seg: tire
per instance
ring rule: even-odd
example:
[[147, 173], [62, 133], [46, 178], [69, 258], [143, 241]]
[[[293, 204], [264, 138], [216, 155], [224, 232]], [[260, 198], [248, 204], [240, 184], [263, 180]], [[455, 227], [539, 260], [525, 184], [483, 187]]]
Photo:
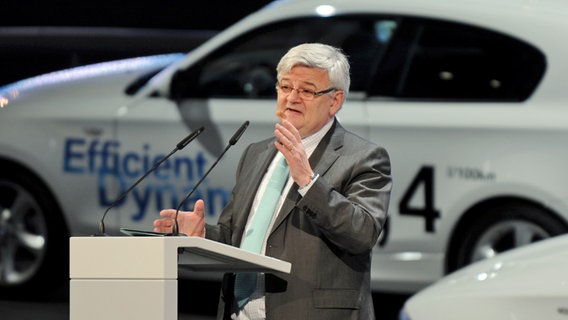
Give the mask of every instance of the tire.
[[62, 218], [61, 211], [48, 190], [43, 183], [28, 172], [24, 170], [1, 164], [0, 175], [0, 296], [12, 298], [39, 298], [61, 288], [68, 280], [68, 234]]
[[504, 204], [488, 208], [483, 212], [474, 212], [475, 218], [469, 221], [471, 226], [458, 234], [465, 234], [456, 240], [460, 242], [456, 245], [449, 271], [453, 271], [477, 261], [492, 257], [502, 252], [568, 232], [566, 225], [548, 211], [535, 205], [529, 204]]

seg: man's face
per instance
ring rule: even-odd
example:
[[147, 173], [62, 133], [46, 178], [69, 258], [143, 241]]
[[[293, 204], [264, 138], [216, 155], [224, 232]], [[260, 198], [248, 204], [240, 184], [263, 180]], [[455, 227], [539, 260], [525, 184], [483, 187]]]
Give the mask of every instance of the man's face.
[[[314, 97], [313, 100], [305, 100], [300, 97], [297, 90], [293, 90], [287, 94], [278, 89], [277, 106], [276, 114], [281, 122], [285, 119], [292, 123], [299, 131], [302, 138], [306, 137], [316, 132], [328, 122], [337, 112], [340, 108], [344, 94], [342, 90], [333, 91], [329, 93]], [[283, 74], [279, 82], [279, 86], [287, 86], [296, 89], [310, 90], [314, 92], [318, 92], [330, 88], [329, 80], [327, 72], [320, 69], [301, 66], [294, 66], [289, 73]]]

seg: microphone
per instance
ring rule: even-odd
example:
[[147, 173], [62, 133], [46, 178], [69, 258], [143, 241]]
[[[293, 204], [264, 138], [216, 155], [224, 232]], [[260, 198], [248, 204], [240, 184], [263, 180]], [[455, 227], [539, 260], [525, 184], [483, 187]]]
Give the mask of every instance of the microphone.
[[198, 135], [202, 133], [205, 127], [200, 127], [200, 128], [191, 133], [177, 144], [175, 148], [167, 155], [154, 164], [155, 165], [151, 168], [142, 176], [129, 188], [120, 195], [106, 210], [103, 215], [99, 225], [99, 232], [96, 236], [106, 236], [105, 229], [104, 220], [108, 212], [121, 201], [125, 198], [128, 193], [133, 189], [144, 179], [165, 161], [170, 157], [177, 151], [182, 149], [195, 139]]
[[237, 130], [229, 141], [229, 143], [208, 170], [195, 185], [192, 189], [179, 204], [176, 210], [171, 236], [175, 236], [184, 235], [179, 233], [178, 216], [180, 209], [187, 199], [194, 193], [197, 188], [203, 181], [217, 164], [223, 156], [231, 146], [235, 145], [249, 125], [249, 121], [245, 121], [238, 130]]

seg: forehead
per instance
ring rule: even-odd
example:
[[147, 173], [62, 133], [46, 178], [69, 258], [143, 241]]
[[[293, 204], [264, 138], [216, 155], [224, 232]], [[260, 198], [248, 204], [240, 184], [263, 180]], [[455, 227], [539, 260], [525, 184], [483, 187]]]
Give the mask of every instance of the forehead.
[[301, 84], [307, 85], [311, 85], [316, 86], [324, 84], [328, 82], [328, 74], [325, 70], [317, 68], [310, 67], [299, 65], [292, 67], [289, 72], [281, 74], [279, 81], [297, 82]]

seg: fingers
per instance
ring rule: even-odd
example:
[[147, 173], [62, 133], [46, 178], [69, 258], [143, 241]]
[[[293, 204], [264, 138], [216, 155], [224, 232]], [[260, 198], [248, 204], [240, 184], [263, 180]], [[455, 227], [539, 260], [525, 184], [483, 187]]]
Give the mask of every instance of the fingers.
[[282, 124], [288, 131], [291, 134], [293, 139], [299, 142], [301, 139], [300, 133], [299, 132], [295, 126], [289, 121], [288, 120], [284, 120], [282, 123]]
[[204, 201], [200, 199], [196, 201], [194, 208], [194, 213], [198, 216], [202, 218], [204, 218], [204, 209], [205, 211]]
[[[153, 221], [154, 231], [159, 232], [170, 232], [173, 226], [176, 215], [177, 210], [173, 209], [164, 209], [159, 212], [160, 218]], [[178, 211], [178, 222], [183, 224], [185, 224], [181, 222], [185, 220], [190, 221], [204, 221], [205, 212], [205, 208], [204, 201], [200, 199], [196, 201], [193, 212], [189, 211]], [[185, 223], [186, 224], [191, 225], [193, 222]]]
[[281, 124], [276, 124], [276, 127], [274, 133], [279, 142], [280, 146], [277, 145], [278, 150], [284, 153], [288, 151], [289, 152], [294, 152], [301, 144], [301, 138], [297, 129], [288, 121], [284, 120]]
[[175, 210], [171, 209], [160, 210], [160, 217], [162, 217], [163, 218], [155, 219], [153, 223], [155, 233], [156, 232], [169, 232], [171, 229], [173, 225], [173, 220], [175, 216]]
[[176, 210], [174, 209], [165, 209], [160, 211], [160, 216], [166, 218], [174, 218], [176, 213]]
[[287, 120], [283, 120], [281, 124], [276, 124], [275, 135], [278, 141], [275, 141], [275, 146], [285, 157], [289, 167], [291, 177], [299, 186], [303, 186], [307, 184], [313, 175], [313, 171], [310, 165], [309, 160], [303, 145], [299, 131]]

